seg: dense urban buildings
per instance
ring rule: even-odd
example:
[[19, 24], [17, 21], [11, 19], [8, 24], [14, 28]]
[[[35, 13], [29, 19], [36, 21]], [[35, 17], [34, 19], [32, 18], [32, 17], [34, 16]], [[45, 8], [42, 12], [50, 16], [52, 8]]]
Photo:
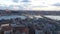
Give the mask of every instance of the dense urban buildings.
[[[58, 15], [58, 14], [45, 14], [45, 13], [42, 13], [42, 12], [39, 14], [36, 13], [35, 11], [32, 11], [32, 12], [30, 11], [30, 12], [29, 11], [26, 12], [26, 11], [2, 11], [2, 10], [0, 11], [0, 34], [60, 34], [60, 20], [54, 20], [54, 19], [50, 19], [50, 18], [44, 16], [44, 14], [46, 15]], [[39, 15], [40, 17], [35, 17], [34, 15]], [[35, 12], [34, 14], [32, 12]], [[37, 11], [39, 13], [39, 11]], [[48, 11], [47, 11], [48, 12]], [[53, 11], [52, 12], [53, 12]], [[57, 12], [58, 13], [58, 12]], [[42, 14], [41, 14], [42, 13]], [[43, 14], [43, 15], [42, 14]]]

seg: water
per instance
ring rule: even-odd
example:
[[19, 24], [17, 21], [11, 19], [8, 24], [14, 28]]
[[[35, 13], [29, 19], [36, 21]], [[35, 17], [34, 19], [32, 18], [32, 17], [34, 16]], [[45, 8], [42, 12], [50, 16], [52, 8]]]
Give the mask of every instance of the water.
[[[0, 21], [1, 19], [11, 19], [12, 18], [14, 19], [14, 18], [21, 18], [21, 19], [25, 19], [26, 18], [25, 16], [19, 16], [19, 15], [11, 15], [11, 16], [0, 16]], [[55, 20], [60, 20], [60, 16], [45, 15], [47, 17]], [[34, 16], [36, 17], [39, 18], [39, 16]], [[40, 17], [41, 17], [41, 16]]]
[[14, 18], [12, 19], [17, 18], [25, 19], [27, 17], [23, 16], [16, 15], [12, 15], [10, 16], [0, 16], [0, 20], [3, 19], [9, 19]]
[[45, 16], [55, 20], [60, 20], [60, 16], [56, 16], [50, 15], [45, 15]]

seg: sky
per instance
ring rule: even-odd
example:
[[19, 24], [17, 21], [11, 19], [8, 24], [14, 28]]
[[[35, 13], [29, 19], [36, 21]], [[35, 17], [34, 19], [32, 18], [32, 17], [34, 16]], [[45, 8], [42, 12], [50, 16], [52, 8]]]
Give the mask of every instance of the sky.
[[45, 10], [56, 11], [60, 11], [60, 0], [0, 0], [0, 9], [1, 9], [5, 10], [3, 9], [15, 10]]

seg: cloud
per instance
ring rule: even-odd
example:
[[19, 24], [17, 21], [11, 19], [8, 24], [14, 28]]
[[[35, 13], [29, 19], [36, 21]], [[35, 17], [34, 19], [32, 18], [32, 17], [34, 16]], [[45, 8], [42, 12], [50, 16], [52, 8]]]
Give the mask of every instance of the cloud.
[[54, 4], [52, 5], [54, 6], [60, 6], [60, 3], [56, 3]]
[[13, 0], [13, 2], [17, 2], [16, 3], [20, 0]]
[[22, 0], [22, 2], [31, 2], [28, 0]]

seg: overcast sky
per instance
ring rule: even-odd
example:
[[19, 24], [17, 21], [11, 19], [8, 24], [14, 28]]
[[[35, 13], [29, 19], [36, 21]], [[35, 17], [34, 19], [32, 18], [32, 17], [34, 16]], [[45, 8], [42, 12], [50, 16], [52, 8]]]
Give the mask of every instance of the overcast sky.
[[14, 9], [19, 10], [57, 10], [58, 11], [59, 10], [60, 12], [60, 0], [0, 0], [0, 9], [5, 9], [16, 10]]

